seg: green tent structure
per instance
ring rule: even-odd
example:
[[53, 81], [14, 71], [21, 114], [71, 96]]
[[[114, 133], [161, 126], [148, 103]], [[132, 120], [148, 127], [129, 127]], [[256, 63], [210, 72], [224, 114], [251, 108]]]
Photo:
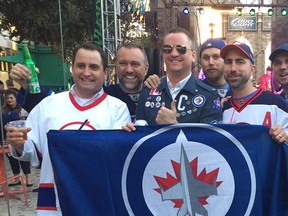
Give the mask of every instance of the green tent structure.
[[[38, 46], [36, 47], [33, 46], [29, 47], [32, 58], [36, 66], [40, 69], [39, 80], [41, 85], [48, 87], [52, 89], [56, 92], [63, 91], [61, 90], [67, 89], [67, 83], [71, 83], [70, 66], [62, 61], [62, 57], [54, 53], [50, 47], [46, 46]], [[17, 54], [13, 55], [5, 56], [0, 57], [0, 62], [6, 62], [14, 64], [23, 62], [23, 58], [22, 47], [23, 46], [19, 45]]]

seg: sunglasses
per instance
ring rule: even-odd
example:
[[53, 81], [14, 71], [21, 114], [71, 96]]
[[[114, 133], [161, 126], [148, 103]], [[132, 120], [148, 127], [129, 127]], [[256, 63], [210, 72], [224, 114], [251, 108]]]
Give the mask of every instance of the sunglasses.
[[[191, 50], [193, 49], [189, 49], [184, 45], [176, 45], [175, 47], [178, 52], [183, 55], [188, 51], [186, 50]], [[162, 51], [166, 54], [170, 54], [172, 51], [174, 47], [175, 46], [173, 46], [169, 44], [166, 44], [162, 46]]]

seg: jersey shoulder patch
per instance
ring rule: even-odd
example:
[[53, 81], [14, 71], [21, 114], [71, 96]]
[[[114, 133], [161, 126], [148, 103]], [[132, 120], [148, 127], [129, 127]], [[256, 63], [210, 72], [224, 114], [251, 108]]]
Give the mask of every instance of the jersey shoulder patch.
[[213, 87], [212, 87], [209, 85], [200, 80], [196, 80], [196, 84], [205, 90], [206, 90], [216, 95], [218, 95], [217, 89]]

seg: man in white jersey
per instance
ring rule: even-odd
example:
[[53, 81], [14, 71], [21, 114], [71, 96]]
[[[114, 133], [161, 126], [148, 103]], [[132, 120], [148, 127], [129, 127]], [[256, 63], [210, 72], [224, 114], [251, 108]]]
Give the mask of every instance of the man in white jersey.
[[102, 86], [107, 76], [107, 68], [108, 62], [107, 57], [102, 49], [92, 44], [85, 44], [78, 47], [73, 53], [72, 70], [72, 76], [75, 83], [69, 92], [63, 92], [45, 98], [31, 111], [27, 119], [27, 131], [31, 130], [28, 134], [28, 141], [23, 141], [23, 133], [16, 132], [15, 128], [6, 127], [7, 141], [10, 145], [11, 152], [16, 159], [31, 161], [32, 166], [37, 166], [41, 165], [41, 170], [37, 208], [37, 216], [48, 215], [62, 215], [59, 205], [54, 180], [53, 172], [49, 154], [46, 133], [51, 129], [59, 130], [70, 129], [85, 129], [89, 130], [110, 129], [121, 129], [121, 126], [131, 121], [129, 111], [125, 103], [114, 97], [107, 95], [103, 90]]
[[288, 130], [288, 119], [287, 106], [282, 98], [278, 95], [254, 87], [251, 81], [251, 78], [254, 74], [256, 70], [253, 53], [248, 45], [236, 42], [236, 43], [227, 45], [221, 50], [220, 54], [224, 61], [224, 76], [226, 80], [230, 85], [232, 92], [232, 96], [224, 103], [223, 112], [223, 123], [230, 124], [249, 124], [262, 125], [270, 127], [269, 134], [271, 135], [272, 139], [279, 143], [287, 142], [288, 138], [287, 134]]

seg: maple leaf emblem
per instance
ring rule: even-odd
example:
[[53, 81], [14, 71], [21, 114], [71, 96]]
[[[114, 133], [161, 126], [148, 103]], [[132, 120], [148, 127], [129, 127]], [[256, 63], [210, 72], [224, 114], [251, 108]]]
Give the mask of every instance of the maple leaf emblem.
[[[205, 168], [201, 171], [199, 175], [197, 175], [198, 171], [198, 157], [195, 157], [188, 165], [193, 177], [192, 178], [194, 182], [198, 183], [198, 185], [204, 185], [202, 186], [208, 185], [209, 189], [205, 189], [196, 187], [192, 188], [191, 194], [196, 194], [195, 199], [203, 206], [208, 204], [207, 199], [209, 195], [200, 196], [204, 194], [201, 190], [206, 190], [206, 193], [206, 194], [215, 195], [217, 194], [217, 189], [223, 181], [216, 181], [219, 172], [219, 168], [215, 169], [208, 173], [207, 173]], [[176, 177], [173, 177], [170, 173], [166, 173], [166, 177], [153, 176], [160, 188], [155, 188], [154, 190], [161, 194], [163, 200], [163, 193], [168, 190], [171, 189], [178, 184], [183, 184], [183, 182], [181, 179], [181, 167], [186, 165], [181, 163], [181, 164], [171, 160], [171, 163]], [[176, 199], [171, 198], [167, 199], [174, 203], [174, 208], [179, 208], [183, 207], [183, 199]], [[196, 210], [193, 210], [194, 214], [198, 211], [199, 212], [205, 212], [206, 209], [196, 208]], [[191, 181], [190, 179], [186, 179], [186, 182], [190, 183]], [[213, 185], [215, 185], [215, 189], [212, 193], [211, 187], [213, 190]], [[186, 215], [187, 211], [189, 212], [189, 208], [187, 209], [184, 215]], [[182, 190], [185, 190], [183, 185], [182, 186]], [[192, 203], [193, 209], [195, 207]], [[185, 155], [187, 157], [186, 152]], [[192, 184], [195, 186], [196, 184]], [[179, 186], [178, 189], [179, 191]]]

